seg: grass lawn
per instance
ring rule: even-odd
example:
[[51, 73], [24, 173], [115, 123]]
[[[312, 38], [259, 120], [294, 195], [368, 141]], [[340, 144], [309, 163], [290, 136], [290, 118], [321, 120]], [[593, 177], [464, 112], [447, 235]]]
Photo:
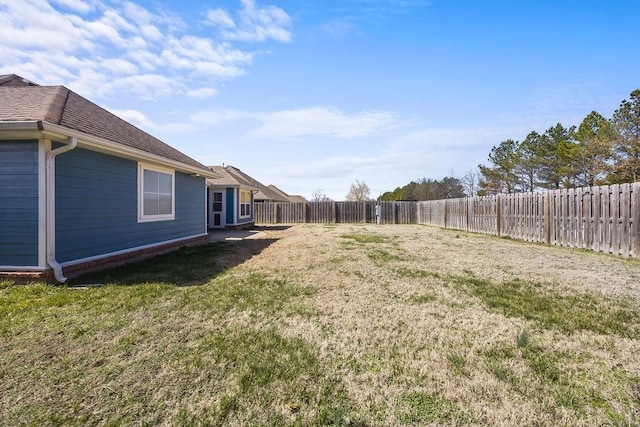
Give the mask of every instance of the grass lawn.
[[261, 239], [191, 248], [138, 264], [72, 280], [68, 286], [0, 284], [0, 425], [108, 425], [593, 425], [640, 426], [640, 262], [593, 253], [418, 226], [332, 225], [298, 225], [287, 229], [266, 229]]

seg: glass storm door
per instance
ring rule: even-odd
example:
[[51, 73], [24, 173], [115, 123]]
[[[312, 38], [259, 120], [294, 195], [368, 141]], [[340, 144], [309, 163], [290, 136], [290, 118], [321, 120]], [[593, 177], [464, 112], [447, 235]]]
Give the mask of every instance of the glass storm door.
[[223, 196], [223, 192], [219, 191], [213, 191], [211, 195], [211, 228], [221, 228], [225, 226], [224, 215]]

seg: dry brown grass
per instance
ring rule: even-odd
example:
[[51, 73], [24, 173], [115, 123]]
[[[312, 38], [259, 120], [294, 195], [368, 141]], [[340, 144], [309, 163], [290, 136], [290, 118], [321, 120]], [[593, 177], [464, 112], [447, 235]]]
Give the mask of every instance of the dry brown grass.
[[[161, 269], [172, 257], [114, 273], [116, 286], [83, 291], [37, 287], [30, 291], [0, 285], [0, 302], [6, 304], [7, 319], [0, 319], [0, 351], [0, 424], [81, 424], [322, 425], [329, 424], [374, 425], [639, 425], [640, 417], [640, 261], [419, 226], [329, 225], [266, 229], [259, 239], [224, 245], [224, 250], [190, 250], [175, 259], [175, 267]], [[90, 283], [112, 281], [110, 274], [91, 278]], [[183, 287], [170, 278], [179, 269]]]
[[[402, 424], [407, 393], [415, 392], [444, 398], [457, 409], [446, 418], [416, 416], [417, 421], [507, 425], [590, 425], [608, 423], [639, 423], [640, 366], [637, 316], [631, 322], [631, 337], [596, 333], [589, 330], [562, 331], [519, 316], [511, 317], [491, 309], [457, 283], [461, 277], [474, 277], [498, 284], [516, 279], [539, 287], [541, 292], [558, 299], [570, 295], [590, 296], [603, 307], [613, 308], [622, 301], [631, 302], [631, 310], [640, 307], [640, 262], [591, 253], [417, 226], [333, 225], [329, 226], [301, 225], [266, 235], [280, 240], [244, 265], [249, 269], [287, 278], [318, 289], [307, 301], [316, 315], [282, 323], [285, 333], [312, 341], [321, 349], [324, 363], [344, 378], [351, 399], [372, 424]], [[529, 348], [518, 348], [515, 341], [522, 331], [527, 331]], [[624, 375], [628, 382], [614, 380]]]

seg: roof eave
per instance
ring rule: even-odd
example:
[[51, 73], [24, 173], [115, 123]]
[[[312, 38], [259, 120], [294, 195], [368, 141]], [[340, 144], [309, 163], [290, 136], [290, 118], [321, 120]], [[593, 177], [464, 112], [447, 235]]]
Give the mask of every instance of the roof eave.
[[0, 134], [3, 138], [20, 140], [25, 139], [36, 139], [40, 138], [42, 129], [40, 121], [30, 120], [32, 121], [0, 121]]
[[78, 138], [79, 144], [91, 147], [98, 150], [103, 149], [109, 152], [119, 154], [128, 157], [171, 167], [178, 170], [207, 178], [215, 176], [212, 171], [205, 167], [200, 168], [141, 150], [119, 144], [109, 140], [91, 135], [62, 126], [53, 124], [43, 121], [42, 125], [45, 132], [58, 133], [64, 136], [72, 136]]
[[216, 187], [235, 188], [246, 189], [252, 191], [259, 191], [259, 189], [255, 187], [239, 183], [217, 183], [209, 181], [208, 180], [207, 185], [210, 187]]
[[34, 121], [8, 121], [0, 122], [0, 133], [6, 137], [20, 139], [37, 139], [41, 138], [56, 139], [65, 139], [69, 137], [76, 137], [80, 146], [89, 147], [96, 151], [104, 152], [108, 154], [115, 154], [135, 160], [140, 160], [168, 167], [197, 176], [201, 176], [205, 178], [216, 178], [215, 174], [207, 168], [200, 168], [137, 149], [119, 144], [103, 138], [98, 137], [48, 122], [32, 120]]

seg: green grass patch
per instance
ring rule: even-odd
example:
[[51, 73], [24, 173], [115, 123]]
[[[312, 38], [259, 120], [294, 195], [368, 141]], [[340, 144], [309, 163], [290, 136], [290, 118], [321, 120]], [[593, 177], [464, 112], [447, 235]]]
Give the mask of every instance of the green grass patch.
[[420, 269], [415, 269], [403, 267], [398, 268], [394, 268], [393, 272], [397, 274], [398, 276], [408, 278], [424, 278], [429, 277], [439, 279], [442, 277], [439, 273]]
[[603, 297], [596, 297], [585, 294], [560, 294], [539, 283], [515, 280], [498, 283], [472, 276], [455, 276], [450, 279], [465, 288], [469, 293], [480, 298], [489, 308], [511, 317], [518, 317], [537, 322], [542, 328], [554, 328], [569, 333], [579, 330], [587, 330], [603, 334], [611, 334], [636, 339], [640, 338], [640, 307], [630, 301]]
[[450, 368], [451, 368], [455, 375], [468, 377], [469, 375], [468, 370], [467, 372], [466, 366], [467, 360], [465, 356], [458, 354], [454, 353], [450, 353], [446, 356], [449, 363]]
[[413, 295], [410, 297], [410, 301], [416, 304], [422, 304], [432, 302], [437, 300], [437, 296], [433, 294], [429, 293], [424, 293], [417, 295]]
[[70, 286], [91, 283], [126, 285], [138, 285], [142, 283], [152, 283], [179, 286], [201, 285], [213, 279], [224, 272], [228, 268], [218, 262], [220, 256], [230, 254], [232, 250], [231, 245], [224, 243], [217, 243], [194, 247], [186, 247], [174, 252], [144, 261], [97, 273], [84, 275], [69, 281]]
[[[549, 350], [534, 344], [529, 334], [521, 332], [516, 339], [515, 346], [504, 344], [495, 346], [484, 352], [485, 366], [497, 379], [512, 387], [515, 391], [532, 401], [538, 401], [542, 409], [553, 414], [561, 407], [583, 415], [587, 413], [602, 413], [608, 420], [624, 420], [627, 415], [617, 412], [609, 401], [600, 393], [598, 383], [602, 378], [593, 377], [588, 369], [580, 369], [580, 363], [583, 355]], [[623, 389], [632, 387], [633, 379], [626, 374], [612, 374], [604, 380]], [[626, 407], [630, 415], [638, 402], [628, 401], [624, 402], [615, 402], [620, 406]], [[522, 373], [516, 374], [515, 366], [525, 368]], [[547, 399], [553, 398], [554, 404], [549, 406]], [[614, 425], [627, 425], [615, 422]]]
[[370, 259], [378, 266], [382, 266], [390, 262], [399, 261], [403, 258], [384, 249], [377, 248], [369, 250], [367, 254]]
[[315, 289], [311, 287], [303, 287], [285, 280], [271, 278], [260, 274], [254, 273], [243, 275], [228, 273], [218, 278], [205, 287], [197, 287], [182, 297], [182, 304], [186, 307], [196, 307], [217, 312], [241, 311], [246, 310], [271, 314], [279, 312], [289, 312], [293, 306], [299, 312], [300, 306], [290, 304], [293, 298], [311, 295], [315, 293]]
[[0, 290], [14, 286], [15, 282], [10, 280], [4, 279], [0, 279]]
[[[299, 337], [285, 337], [276, 329], [283, 318], [310, 314], [302, 299], [314, 293], [315, 289], [262, 274], [223, 267], [216, 262], [221, 255], [232, 255], [233, 248], [226, 245], [212, 245], [180, 251], [137, 264], [80, 278], [70, 287], [39, 284], [19, 286], [7, 285], [0, 288], [0, 380], [0, 424], [21, 425], [26, 420], [32, 425], [153, 425], [158, 424], [187, 425], [313, 425], [344, 424], [345, 420], [358, 421], [358, 416], [339, 378], [328, 373], [318, 358], [316, 346]], [[101, 286], [77, 286], [85, 283], [105, 283]], [[257, 321], [259, 328], [250, 327]]]
[[401, 423], [411, 425], [416, 425], [429, 423], [434, 424], [456, 425], [470, 423], [470, 418], [449, 400], [436, 394], [432, 394], [425, 392], [417, 391], [402, 394], [398, 399], [397, 404], [397, 412], [396, 416]]
[[358, 243], [364, 244], [371, 243], [385, 243], [389, 241], [388, 237], [373, 233], [352, 233], [346, 234], [340, 236], [345, 239], [350, 239]]

